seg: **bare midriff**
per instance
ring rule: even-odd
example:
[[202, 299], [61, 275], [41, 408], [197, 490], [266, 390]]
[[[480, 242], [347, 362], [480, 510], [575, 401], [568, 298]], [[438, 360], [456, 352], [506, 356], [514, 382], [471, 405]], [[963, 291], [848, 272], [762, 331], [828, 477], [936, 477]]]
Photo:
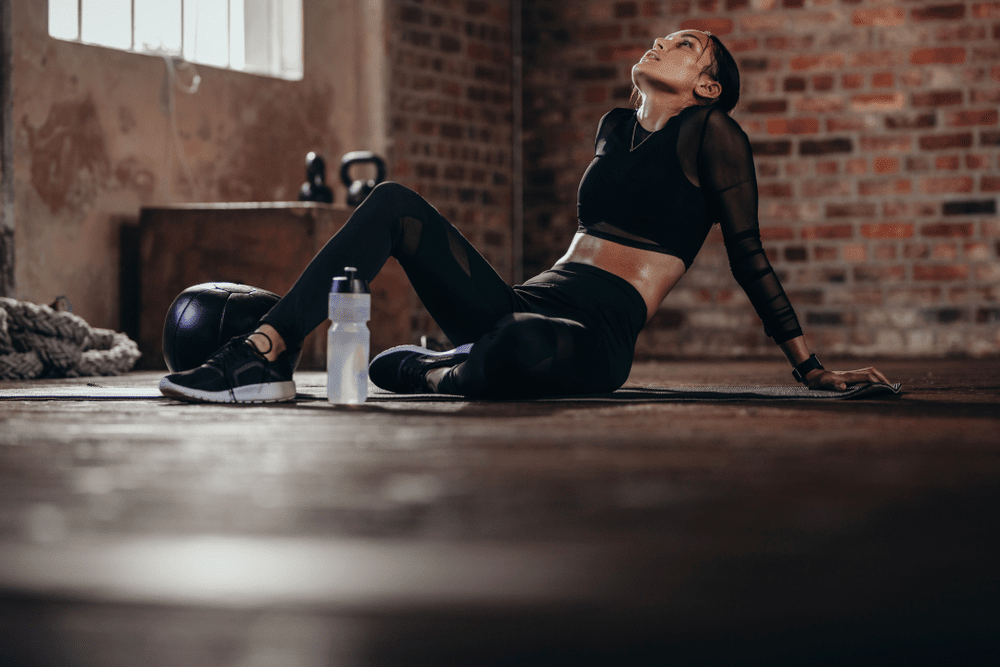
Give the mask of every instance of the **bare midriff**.
[[685, 273], [685, 265], [681, 259], [674, 256], [627, 246], [586, 234], [578, 231], [565, 255], [556, 262], [556, 266], [566, 263], [579, 263], [594, 266], [618, 276], [631, 284], [639, 292], [646, 304], [647, 322], [655, 315], [660, 304]]

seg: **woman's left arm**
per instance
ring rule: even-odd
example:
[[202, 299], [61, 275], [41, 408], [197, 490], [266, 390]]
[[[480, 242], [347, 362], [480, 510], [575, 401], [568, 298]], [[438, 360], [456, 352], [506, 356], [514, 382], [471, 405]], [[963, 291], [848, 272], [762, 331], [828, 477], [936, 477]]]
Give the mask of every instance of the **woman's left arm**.
[[806, 344], [804, 336], [799, 336], [778, 345], [795, 370], [804, 364], [804, 372], [800, 374], [796, 373], [796, 378], [811, 389], [819, 389], [845, 391], [849, 385], [864, 383], [881, 383], [890, 384], [886, 376], [874, 367], [869, 367], [848, 371], [836, 371], [824, 369], [821, 364], [817, 367], [818, 361], [812, 362], [814, 358]]

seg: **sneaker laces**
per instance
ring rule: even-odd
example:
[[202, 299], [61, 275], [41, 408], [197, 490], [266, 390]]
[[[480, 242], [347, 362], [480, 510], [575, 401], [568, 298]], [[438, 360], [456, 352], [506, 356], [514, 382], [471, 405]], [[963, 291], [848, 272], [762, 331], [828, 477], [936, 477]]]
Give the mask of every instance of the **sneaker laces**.
[[399, 367], [399, 376], [401, 381], [407, 386], [419, 391], [426, 391], [426, 374], [431, 368], [421, 363], [416, 359], [424, 355], [414, 352], [405, 358]]
[[245, 355], [246, 350], [239, 345], [242, 344], [250, 348], [252, 352], [263, 360], [263, 370], [260, 384], [266, 383], [269, 375], [271, 361], [266, 357], [267, 352], [261, 353], [249, 338], [254, 335], [260, 335], [266, 337], [269, 343], [268, 352], [273, 348], [273, 342], [267, 334], [262, 332], [253, 332], [248, 334], [240, 335], [233, 337], [216, 352], [208, 362], [219, 368], [229, 388], [230, 395], [235, 403], [235, 395], [230, 373], [227, 372], [228, 368], [233, 365], [233, 361]]

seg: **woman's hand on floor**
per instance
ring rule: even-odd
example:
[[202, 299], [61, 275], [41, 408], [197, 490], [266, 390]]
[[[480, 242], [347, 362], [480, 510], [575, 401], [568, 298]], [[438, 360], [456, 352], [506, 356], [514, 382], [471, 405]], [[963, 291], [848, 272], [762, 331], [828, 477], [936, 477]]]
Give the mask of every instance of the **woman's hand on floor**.
[[889, 380], [879, 371], [874, 366], [861, 369], [848, 371], [835, 371], [823, 369], [815, 369], [807, 373], [805, 377], [808, 388], [815, 390], [828, 390], [845, 391], [849, 385], [865, 383], [881, 383], [890, 384]]

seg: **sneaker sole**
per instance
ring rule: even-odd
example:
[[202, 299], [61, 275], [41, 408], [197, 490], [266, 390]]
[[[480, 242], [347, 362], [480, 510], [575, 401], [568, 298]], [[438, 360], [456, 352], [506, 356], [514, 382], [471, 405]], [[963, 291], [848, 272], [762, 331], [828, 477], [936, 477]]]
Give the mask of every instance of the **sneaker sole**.
[[189, 388], [173, 383], [166, 377], [160, 380], [159, 388], [162, 394], [168, 397], [191, 401], [217, 403], [264, 403], [285, 402], [293, 400], [296, 395], [296, 389], [294, 381], [276, 382], [237, 387], [230, 391], [213, 392]]
[[455, 348], [451, 350], [437, 352], [428, 350], [422, 347], [413, 345], [402, 345], [391, 348], [384, 351], [372, 359], [372, 363], [384, 356], [394, 353], [405, 351], [412, 352], [416, 352], [426, 356], [436, 357], [468, 355], [471, 350], [473, 344], [469, 343]]

